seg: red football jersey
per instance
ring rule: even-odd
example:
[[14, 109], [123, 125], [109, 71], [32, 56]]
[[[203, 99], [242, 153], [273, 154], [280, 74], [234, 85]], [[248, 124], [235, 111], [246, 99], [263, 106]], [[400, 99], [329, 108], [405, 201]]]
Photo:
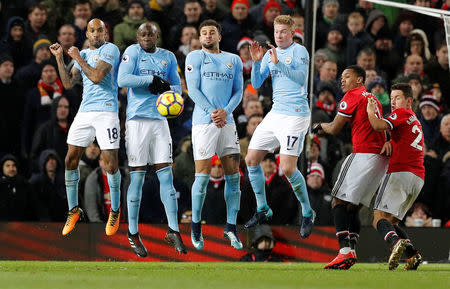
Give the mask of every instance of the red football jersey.
[[365, 90], [364, 86], [363, 86], [347, 91], [340, 103], [339, 107], [338, 114], [349, 118], [351, 127], [352, 135], [353, 153], [374, 153], [379, 154], [385, 142], [385, 132], [377, 132], [373, 130], [369, 121], [367, 113], [367, 108], [368, 98], [372, 97], [377, 100], [378, 108], [379, 112], [378, 117], [381, 118], [382, 114], [382, 106], [375, 96]]
[[387, 173], [409, 171], [424, 179], [425, 171], [423, 163], [424, 162], [423, 155], [424, 144], [422, 127], [415, 114], [411, 109], [406, 109], [400, 108], [393, 111], [387, 118], [383, 118], [389, 125], [391, 129], [391, 141], [393, 148], [392, 156], [389, 161], [389, 167]]

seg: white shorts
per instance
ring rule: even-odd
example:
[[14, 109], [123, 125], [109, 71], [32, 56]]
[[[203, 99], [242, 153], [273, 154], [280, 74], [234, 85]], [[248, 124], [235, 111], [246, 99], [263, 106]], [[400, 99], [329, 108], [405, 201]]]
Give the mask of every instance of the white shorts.
[[333, 188], [331, 195], [337, 198], [357, 205], [362, 204], [368, 207], [380, 183], [387, 170], [389, 158], [378, 154], [368, 153], [351, 153], [344, 161], [341, 168], [336, 182]]
[[192, 128], [192, 140], [194, 160], [202, 160], [212, 158], [216, 154], [220, 157], [233, 154], [240, 154], [240, 145], [237, 133], [235, 123], [227, 123], [223, 128], [219, 128], [213, 123], [209, 124], [194, 125]]
[[269, 112], [257, 127], [252, 137], [248, 149], [263, 150], [273, 152], [276, 148], [280, 146], [280, 154], [296, 156], [299, 156], [303, 148], [304, 137], [310, 124], [310, 117], [290, 116]]
[[68, 132], [67, 143], [71, 145], [82, 147], [87, 147], [91, 145], [96, 137], [100, 150], [115, 149], [119, 149], [120, 143], [120, 123], [117, 112], [78, 112], [73, 121]]
[[125, 138], [126, 142], [126, 148], [128, 160], [128, 165], [131, 167], [145, 166], [148, 164], [172, 163], [172, 141], [167, 120], [163, 119], [134, 119], [126, 121], [126, 134]]
[[375, 202], [374, 209], [392, 214], [394, 216], [401, 221], [409, 209], [413, 204], [420, 192], [424, 184], [424, 180], [411, 172], [394, 172], [385, 175], [383, 179]]

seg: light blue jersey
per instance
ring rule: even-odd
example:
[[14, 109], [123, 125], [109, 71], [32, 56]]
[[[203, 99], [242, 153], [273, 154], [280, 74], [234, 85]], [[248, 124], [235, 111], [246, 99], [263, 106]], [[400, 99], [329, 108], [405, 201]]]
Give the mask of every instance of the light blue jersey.
[[95, 84], [86, 76], [77, 62], [75, 62], [74, 67], [80, 70], [83, 82], [83, 99], [79, 109], [80, 112], [100, 111], [105, 112], [118, 112], [118, 97], [117, 72], [120, 59], [120, 52], [117, 46], [106, 41], [102, 46], [96, 49], [85, 49], [80, 52], [81, 57], [92, 67], [96, 69], [97, 61], [101, 60], [111, 65], [112, 67], [109, 73], [102, 79], [100, 83]]
[[272, 111], [281, 114], [295, 116], [310, 116], [310, 110], [308, 105], [307, 92], [309, 57], [308, 52], [305, 47], [294, 42], [292, 45], [285, 49], [276, 48], [278, 60], [278, 62], [275, 66], [271, 61], [270, 56], [270, 50], [266, 52], [262, 60], [253, 63], [251, 74], [251, 81], [254, 88], [259, 88], [270, 73], [272, 79], [273, 97], [273, 102]]
[[211, 117], [211, 113], [216, 109], [224, 109], [227, 114], [226, 123], [234, 123], [232, 113], [242, 99], [243, 85], [242, 61], [237, 55], [222, 51], [218, 54], [206, 52], [202, 50], [191, 51], [187, 56], [185, 72], [189, 96], [195, 103], [192, 120], [192, 125], [201, 124], [208, 124], [212, 122]]
[[158, 47], [154, 53], [149, 53], [142, 49], [139, 44], [133, 44], [126, 49], [123, 55], [119, 68], [118, 82], [120, 87], [128, 87], [127, 119], [142, 118], [165, 119], [156, 109], [156, 101], [159, 95], [150, 94], [149, 86], [153, 80], [153, 74], [169, 81], [171, 85], [171, 89], [181, 94], [181, 82], [177, 70], [177, 62], [173, 53], [167, 50]]

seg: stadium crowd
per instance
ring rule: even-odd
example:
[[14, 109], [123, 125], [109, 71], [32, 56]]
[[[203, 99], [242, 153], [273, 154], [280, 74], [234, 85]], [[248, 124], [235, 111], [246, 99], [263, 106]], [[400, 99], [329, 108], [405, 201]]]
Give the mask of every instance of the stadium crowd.
[[[189, 97], [183, 72], [186, 55], [191, 51], [202, 48], [198, 39], [198, 25], [205, 19], [214, 19], [222, 25], [221, 49], [239, 55], [243, 63], [244, 89], [242, 102], [234, 112], [241, 148], [241, 183], [242, 197], [238, 223], [242, 224], [254, 214], [255, 201], [244, 161], [253, 132], [271, 107], [272, 88], [270, 78], [258, 89], [253, 88], [249, 80], [252, 67], [249, 46], [255, 40], [265, 49], [274, 41], [273, 20], [280, 14], [290, 14], [296, 22], [295, 41], [304, 43], [305, 17], [305, 1], [293, 0], [129, 0], [29, 0], [25, 1], [2, 1], [1, 11], [0, 70], [0, 90], [2, 102], [0, 106], [0, 221], [45, 221], [64, 222], [68, 210], [64, 179], [64, 161], [67, 151], [67, 133], [80, 104], [83, 87], [81, 82], [68, 90], [63, 87], [54, 58], [48, 47], [57, 41], [63, 48], [65, 66], [72, 67], [75, 61], [66, 53], [70, 47], [86, 48], [86, 25], [92, 17], [103, 20], [108, 30], [107, 40], [117, 45], [122, 53], [128, 46], [136, 42], [136, 31], [141, 24], [149, 21], [155, 24], [161, 34], [157, 45], [176, 53], [185, 106], [181, 117], [169, 120], [174, 150], [174, 186], [178, 193], [180, 223], [190, 223], [192, 218], [190, 189], [194, 181], [194, 163], [191, 139], [193, 101]], [[442, 225], [450, 226], [450, 80], [448, 48], [442, 19], [363, 1], [321, 0], [317, 19], [314, 67], [312, 99], [312, 124], [333, 120], [343, 94], [340, 87], [340, 75], [347, 65], [358, 64], [367, 72], [366, 89], [375, 95], [382, 104], [384, 116], [390, 113], [390, 85], [400, 82], [410, 83], [414, 94], [413, 108], [423, 126], [425, 177], [425, 184], [406, 221], [406, 225], [416, 225], [413, 219], [422, 218], [424, 226], [431, 225], [431, 219], [442, 219]], [[309, 148], [300, 162], [307, 163], [305, 172], [311, 205], [317, 214], [316, 225], [333, 225], [330, 192], [344, 159], [352, 151], [349, 125], [338, 135], [310, 135], [307, 139]], [[80, 164], [79, 202], [90, 222], [106, 222], [111, 202], [108, 183], [98, 144], [94, 142], [83, 155]], [[267, 154], [262, 163], [265, 178], [268, 203], [275, 213], [271, 224], [298, 224], [300, 211], [289, 183], [280, 171], [278, 154]], [[216, 156], [212, 161], [212, 169], [201, 221], [210, 224], [224, 224], [226, 220], [224, 193], [224, 172], [220, 161]], [[167, 223], [163, 206], [159, 199], [159, 182], [154, 170], [149, 170], [145, 180], [139, 220], [145, 223]], [[125, 200], [129, 178], [124, 138], [125, 128], [126, 88], [119, 90], [121, 133], [119, 156], [122, 180], [121, 199]], [[450, 1], [436, 0], [397, 1], [397, 2], [449, 10]], [[363, 224], [370, 225], [370, 210], [363, 210]], [[126, 220], [126, 201], [122, 201], [122, 221]]]

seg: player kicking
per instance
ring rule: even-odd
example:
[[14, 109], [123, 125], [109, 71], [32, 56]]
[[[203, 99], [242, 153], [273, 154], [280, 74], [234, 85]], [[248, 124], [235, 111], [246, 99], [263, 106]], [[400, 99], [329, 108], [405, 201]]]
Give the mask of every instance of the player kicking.
[[106, 166], [108, 184], [110, 188], [111, 202], [111, 208], [105, 230], [107, 235], [112, 235], [116, 233], [119, 227], [120, 207], [120, 188], [121, 176], [118, 167], [118, 156], [120, 129], [118, 114], [118, 98], [117, 71], [120, 59], [119, 49], [113, 44], [105, 41], [106, 30], [103, 22], [98, 19], [93, 19], [88, 23], [86, 35], [89, 41], [89, 48], [79, 52], [78, 48], [72, 46], [67, 53], [76, 61], [70, 72], [66, 70], [63, 59], [63, 48], [57, 43], [50, 46], [50, 50], [56, 58], [62, 82], [66, 89], [70, 89], [81, 77], [83, 82], [83, 99], [78, 112], [69, 130], [67, 141], [68, 145], [68, 150], [65, 161], [65, 181], [69, 212], [62, 234], [66, 235], [74, 229], [76, 223], [83, 213], [78, 206], [78, 191], [79, 173], [78, 164], [84, 151], [96, 138], [101, 150], [102, 158]]
[[248, 228], [268, 220], [273, 214], [267, 203], [265, 191], [265, 180], [262, 168], [260, 164], [266, 154], [280, 146], [280, 165], [283, 172], [289, 181], [297, 198], [301, 204], [303, 217], [300, 232], [301, 238], [307, 238], [311, 233], [315, 217], [315, 213], [310, 206], [305, 180], [297, 167], [298, 158], [303, 148], [304, 138], [310, 123], [310, 112], [307, 96], [307, 86], [309, 55], [305, 47], [293, 42], [294, 28], [294, 21], [290, 16], [282, 15], [274, 19], [274, 36], [277, 47], [270, 45], [271, 49], [264, 55], [261, 47], [257, 42], [253, 42], [250, 48], [253, 64], [251, 79], [253, 87], [259, 88], [270, 73], [272, 78], [273, 96], [273, 104], [272, 109], [258, 126], [255, 131], [250, 142], [246, 161], [249, 177], [257, 202], [257, 212], [244, 226]]
[[403, 219], [406, 213], [412, 205], [419, 194], [424, 183], [425, 170], [423, 163], [423, 151], [424, 145], [422, 127], [411, 107], [413, 99], [411, 87], [404, 82], [391, 86], [391, 103], [392, 113], [386, 118], [379, 119], [376, 115], [377, 104], [373, 98], [369, 98], [367, 106], [367, 112], [372, 128], [377, 131], [390, 131], [393, 151], [389, 163], [387, 173], [384, 177], [374, 205], [374, 215], [373, 226], [391, 247], [392, 251], [389, 260], [389, 270], [397, 269], [401, 257], [404, 252], [408, 258], [404, 270], [416, 270], [422, 261], [421, 256], [411, 243], [407, 234], [398, 225], [399, 221]]
[[154, 165], [160, 184], [160, 196], [165, 208], [169, 229], [164, 239], [180, 253], [186, 254], [187, 250], [182, 241], [179, 231], [177, 215], [178, 206], [176, 192], [173, 186], [172, 164], [172, 143], [167, 119], [159, 114], [156, 108], [156, 100], [161, 93], [171, 90], [181, 93], [180, 79], [177, 70], [177, 62], [173, 53], [167, 50], [155, 46], [158, 38], [158, 31], [155, 25], [147, 22], [142, 24], [137, 31], [137, 44], [133, 44], [126, 49], [123, 55], [119, 70], [118, 80], [119, 86], [128, 88], [128, 97], [126, 131], [126, 144], [131, 180], [127, 194], [128, 216], [128, 240], [135, 253], [141, 257], [147, 257], [147, 251], [141, 240], [138, 231], [138, 217], [147, 164]]
[[192, 188], [192, 215], [191, 238], [192, 243], [196, 249], [201, 250], [204, 244], [201, 228], [201, 214], [211, 170], [211, 159], [216, 152], [222, 163], [225, 174], [225, 198], [227, 210], [227, 223], [223, 233], [224, 237], [230, 240], [232, 247], [239, 249], [243, 247], [236, 230], [236, 220], [240, 205], [240, 180], [239, 165], [240, 147], [235, 124], [233, 118], [232, 113], [241, 100], [243, 91], [243, 84], [242, 63], [239, 56], [219, 50], [219, 43], [221, 39], [221, 27], [215, 20], [206, 20], [199, 25], [201, 47], [203, 49], [190, 52], [187, 56], [185, 72], [189, 95], [195, 104], [192, 120], [192, 140], [195, 165], [195, 178]]
[[[342, 74], [341, 83], [342, 90], [345, 94], [339, 105], [338, 113], [332, 122], [319, 124], [313, 128], [312, 132], [317, 133], [320, 129], [329, 134], [337, 134], [349, 120], [352, 133], [353, 152], [347, 157], [342, 165], [338, 178], [332, 190], [332, 209], [337, 237], [339, 242], [340, 250], [336, 258], [323, 268], [327, 269], [349, 269], [357, 260], [355, 246], [359, 237], [360, 225], [358, 214], [361, 203], [368, 207], [387, 169], [388, 159], [383, 153], [390, 154], [390, 144], [384, 145], [385, 139], [384, 133], [374, 131], [371, 126], [366, 112], [368, 100], [372, 95], [364, 89], [365, 71], [361, 67], [354, 65], [346, 68]], [[382, 116], [381, 105], [376, 99], [377, 115]]]

